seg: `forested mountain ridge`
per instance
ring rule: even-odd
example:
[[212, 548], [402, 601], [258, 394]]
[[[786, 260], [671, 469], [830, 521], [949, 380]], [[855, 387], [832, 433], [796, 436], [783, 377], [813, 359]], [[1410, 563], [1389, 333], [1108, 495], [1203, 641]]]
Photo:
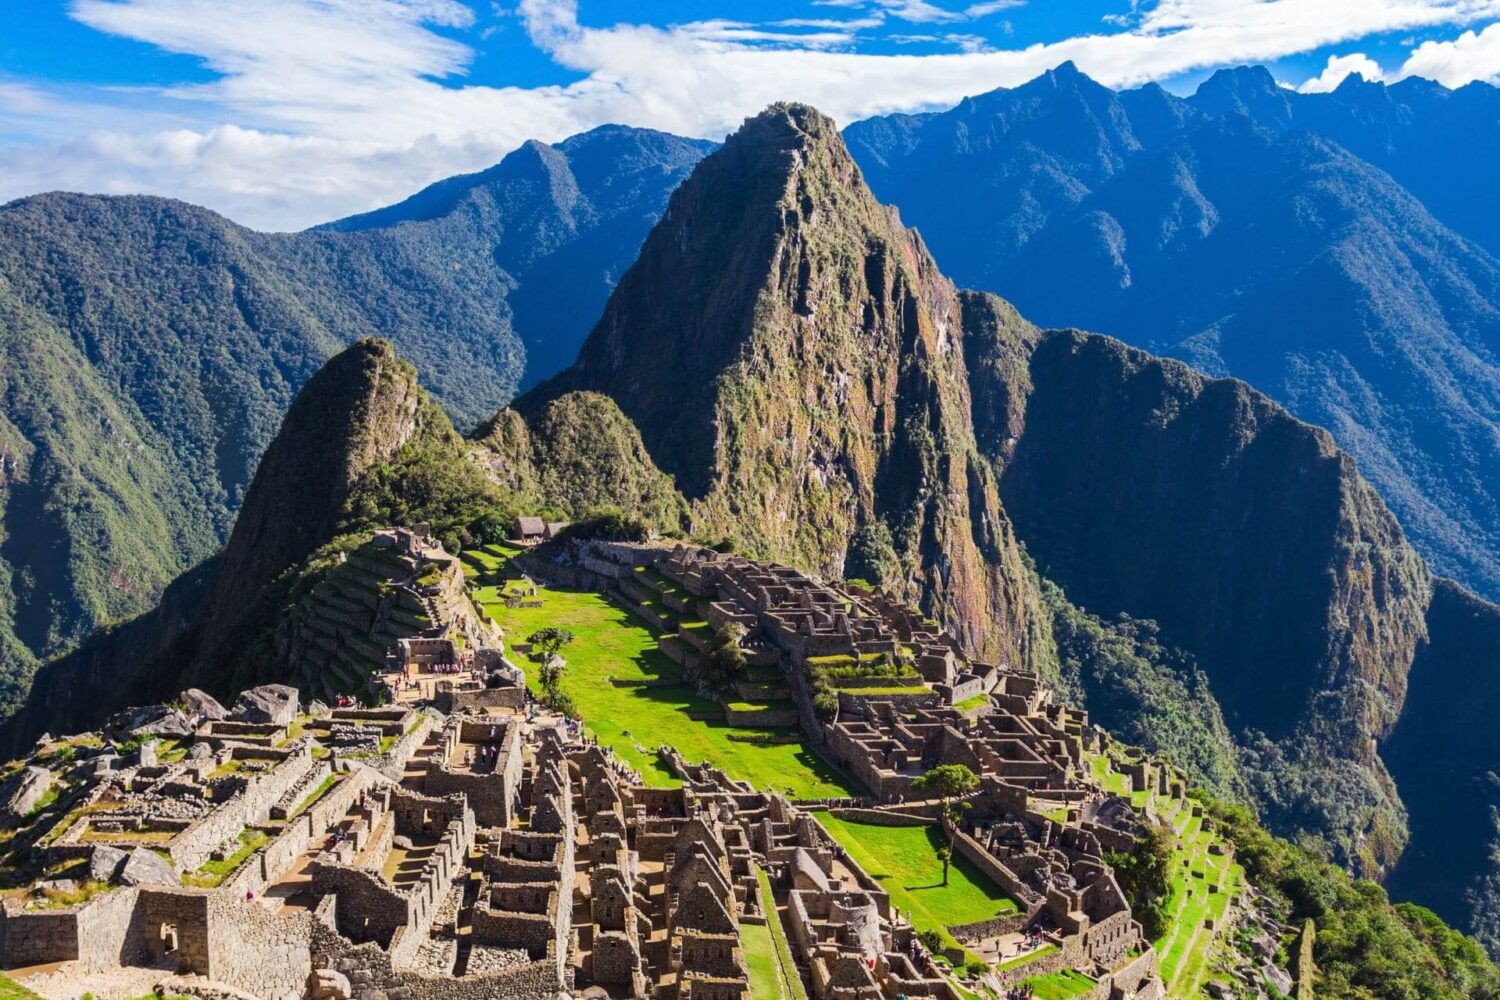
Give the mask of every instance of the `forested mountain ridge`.
[[1277, 86], [1263, 68], [1220, 72], [1185, 100], [1152, 86], [1117, 93], [1094, 82], [1068, 64], [1020, 87], [971, 98], [948, 112], [874, 119], [849, 126], [846, 137], [878, 196], [899, 206], [959, 282], [1000, 292], [1041, 325], [1096, 328], [1217, 375], [1239, 376], [1310, 422], [1328, 427], [1379, 489], [1434, 568], [1492, 596], [1500, 594], [1500, 311], [1500, 265], [1490, 253], [1500, 214], [1473, 149], [1500, 143], [1495, 114], [1500, 90], [1477, 84], [1452, 92], [1423, 80], [1387, 86], [1349, 80], [1333, 94], [1298, 94]]
[[37, 662], [70, 648], [99, 625], [138, 614], [182, 569], [210, 556], [227, 537], [258, 461], [295, 393], [329, 356], [363, 336], [386, 335], [427, 372], [434, 396], [461, 427], [472, 427], [510, 399], [532, 363], [557, 367], [568, 358], [683, 172], [711, 144], [643, 130], [604, 128], [552, 147], [532, 143], [483, 174], [450, 180], [377, 218], [361, 217], [302, 234], [257, 234], [204, 209], [161, 198], [49, 194], [0, 205], [0, 712], [18, 704]]
[[523, 388], [569, 364], [616, 281], [633, 260], [641, 242], [662, 211], [671, 192], [715, 143], [626, 126], [605, 125], [551, 146], [531, 140], [487, 171], [445, 179], [393, 206], [319, 226], [322, 231], [365, 232], [389, 228], [437, 248], [485, 246], [510, 285], [505, 300], [527, 352]]

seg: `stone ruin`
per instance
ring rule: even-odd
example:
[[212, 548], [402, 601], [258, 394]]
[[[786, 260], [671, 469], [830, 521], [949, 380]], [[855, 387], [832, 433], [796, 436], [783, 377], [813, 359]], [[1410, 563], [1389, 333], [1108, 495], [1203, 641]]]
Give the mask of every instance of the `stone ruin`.
[[[799, 974], [819, 1000], [961, 995], [883, 888], [798, 804], [662, 749], [680, 787], [654, 788], [609, 751], [569, 728], [529, 719], [518, 705], [471, 705], [446, 717], [427, 702], [304, 712], [287, 690], [247, 692], [228, 713], [184, 696], [191, 736], [127, 741], [115, 753], [101, 740], [67, 756], [48, 745], [16, 779], [8, 811], [42, 875], [68, 872], [83, 897], [46, 889], [0, 904], [0, 961], [9, 969], [55, 963], [78, 977], [130, 965], [160, 969], [164, 987], [176, 992], [353, 998], [630, 996], [682, 1000], [744, 1000], [751, 994], [744, 928], [779, 923]], [[741, 624], [747, 651], [787, 680], [802, 728], [869, 790], [867, 799], [830, 805], [863, 822], [944, 825], [955, 849], [1016, 901], [1020, 909], [978, 926], [948, 928], [962, 942], [1025, 929], [1057, 947], [1046, 968], [1083, 968], [1099, 983], [1089, 996], [1163, 996], [1155, 955], [1102, 856], [1131, 843], [1142, 816], [1125, 800], [1104, 795], [1086, 764], [1105, 739], [1080, 712], [1058, 706], [1035, 674], [969, 661], [948, 635], [885, 597], [828, 586], [795, 571], [701, 550], [611, 545], [578, 560], [603, 588], [619, 585], [603, 571], [653, 565], [721, 621]], [[875, 656], [898, 662], [914, 696], [842, 693], [834, 719], [811, 712], [806, 673], [824, 657], [855, 666]], [[941, 763], [964, 763], [983, 780], [956, 825], [913, 797], [912, 781]], [[1174, 789], [1177, 776], [1142, 764], [1129, 780]], [[486, 669], [504, 673], [510, 665], [497, 644]]]

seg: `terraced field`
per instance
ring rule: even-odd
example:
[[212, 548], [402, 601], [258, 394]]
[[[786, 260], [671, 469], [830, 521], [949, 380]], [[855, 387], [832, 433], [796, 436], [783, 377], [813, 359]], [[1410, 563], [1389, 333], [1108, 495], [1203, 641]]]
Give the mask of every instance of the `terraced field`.
[[[577, 638], [562, 651], [568, 665], [561, 687], [571, 696], [588, 729], [655, 785], [672, 785], [674, 779], [653, 752], [658, 745], [671, 745], [691, 761], [707, 760], [737, 778], [753, 782], [761, 789], [788, 792], [796, 798], [843, 797], [857, 792], [825, 759], [801, 743], [799, 730], [735, 727], [724, 722], [722, 705], [698, 697], [682, 679], [682, 669], [661, 651], [659, 634], [638, 618], [596, 592], [539, 588], [540, 607], [510, 607], [503, 598], [507, 587], [514, 588], [521, 574], [508, 563], [515, 551], [494, 546], [463, 555], [475, 600], [506, 632], [509, 642], [522, 641], [536, 629], [552, 626], [570, 629]], [[531, 665], [524, 657], [516, 658], [524, 670]], [[527, 671], [535, 690], [535, 675]]]
[[[1218, 834], [1203, 830], [1203, 817], [1192, 815], [1196, 805], [1192, 799], [1154, 796], [1156, 811], [1171, 824], [1179, 839], [1173, 857], [1172, 894], [1168, 905], [1169, 923], [1167, 932], [1154, 943], [1169, 996], [1187, 998], [1196, 998], [1207, 981], [1217, 928], [1221, 927], [1232, 901], [1243, 887], [1243, 868], [1229, 859], [1227, 853], [1211, 853], [1211, 845], [1224, 845]], [[1147, 792], [1131, 792], [1126, 775], [1109, 770], [1102, 755], [1092, 760], [1093, 775], [1103, 783], [1107, 791], [1129, 796], [1136, 807], [1143, 807], [1151, 795]], [[1211, 919], [1214, 928], [1205, 925]]]

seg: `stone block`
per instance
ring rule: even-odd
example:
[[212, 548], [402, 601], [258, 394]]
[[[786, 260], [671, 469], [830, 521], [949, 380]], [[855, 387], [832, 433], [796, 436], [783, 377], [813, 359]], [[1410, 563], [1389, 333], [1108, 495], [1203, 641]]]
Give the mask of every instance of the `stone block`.
[[113, 881], [121, 872], [128, 859], [128, 855], [124, 850], [108, 845], [101, 844], [94, 847], [89, 859], [89, 878], [94, 881], [105, 882]]
[[227, 718], [228, 712], [217, 699], [197, 688], [189, 688], [178, 695], [185, 712], [199, 722], [219, 721]]
[[176, 871], [168, 861], [149, 849], [139, 847], [131, 852], [120, 871], [120, 881], [127, 885], [176, 885], [181, 884]]
[[228, 717], [234, 721], [290, 725], [297, 715], [299, 706], [299, 694], [296, 688], [278, 684], [267, 684], [241, 692]]
[[314, 1000], [350, 1000], [353, 994], [349, 978], [334, 969], [317, 969], [312, 973], [309, 983], [309, 990]]
[[27, 767], [7, 783], [4, 790], [4, 805], [0, 807], [0, 813], [10, 824], [22, 821], [39, 805], [41, 800], [52, 786], [53, 774], [45, 768], [33, 765]]

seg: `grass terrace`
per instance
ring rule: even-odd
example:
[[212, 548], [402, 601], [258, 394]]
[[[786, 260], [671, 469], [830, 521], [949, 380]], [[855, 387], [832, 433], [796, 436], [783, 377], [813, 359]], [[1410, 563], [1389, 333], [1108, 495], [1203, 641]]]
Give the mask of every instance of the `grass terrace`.
[[203, 888], [216, 888], [248, 858], [267, 844], [271, 838], [269, 834], [261, 830], [247, 828], [239, 835], [239, 845], [233, 853], [222, 860], [205, 862], [196, 873], [187, 874], [182, 877], [183, 884]]
[[[1156, 812], [1170, 824], [1178, 839], [1172, 858], [1171, 893], [1167, 904], [1168, 930], [1154, 944], [1164, 980], [1170, 996], [1197, 997], [1208, 976], [1217, 928], [1221, 927], [1232, 901], [1243, 884], [1243, 868], [1223, 853], [1211, 853], [1210, 846], [1223, 843], [1217, 833], [1203, 830], [1202, 817], [1192, 815], [1195, 802], [1191, 797], [1181, 799], [1154, 795]], [[1090, 763], [1092, 774], [1108, 792], [1128, 797], [1137, 809], [1153, 797], [1148, 791], [1130, 792], [1128, 777], [1110, 769], [1106, 756], [1098, 755]]]
[[779, 966], [769, 926], [765, 924], [741, 923], [738, 928], [749, 976], [749, 987], [751, 1000], [776, 1000], [782, 996]]
[[919, 930], [937, 930], [946, 946], [958, 946], [946, 928], [984, 920], [1020, 909], [1017, 904], [965, 857], [955, 856], [950, 866], [948, 886], [942, 885], [942, 864], [935, 853], [947, 843], [936, 825], [892, 827], [841, 820], [825, 810], [813, 814], [826, 831], [845, 848], [853, 859], [890, 894], [893, 905], [909, 915], [913, 925]]
[[1024, 983], [1033, 990], [1036, 1000], [1070, 1000], [1086, 993], [1097, 985], [1096, 981], [1076, 970], [1068, 969], [1029, 978]]
[[[568, 665], [561, 687], [570, 696], [590, 732], [639, 772], [649, 784], [666, 787], [676, 782], [654, 753], [657, 745], [671, 745], [692, 762], [707, 760], [735, 777], [767, 790], [789, 791], [797, 798], [842, 797], [857, 790], [824, 759], [802, 743], [767, 743], [767, 733], [795, 734], [793, 730], [742, 729], [723, 722], [721, 705], [698, 697], [682, 679], [680, 667], [659, 650], [656, 636], [641, 621], [596, 592], [539, 588], [541, 607], [507, 607], [502, 598], [504, 583], [471, 587], [476, 601], [504, 629], [513, 643], [541, 628], [552, 626], [570, 629], [577, 639], [561, 651]], [[528, 660], [518, 658], [533, 689], [537, 690], [535, 671]], [[514, 552], [493, 545], [484, 550], [492, 556]]]

